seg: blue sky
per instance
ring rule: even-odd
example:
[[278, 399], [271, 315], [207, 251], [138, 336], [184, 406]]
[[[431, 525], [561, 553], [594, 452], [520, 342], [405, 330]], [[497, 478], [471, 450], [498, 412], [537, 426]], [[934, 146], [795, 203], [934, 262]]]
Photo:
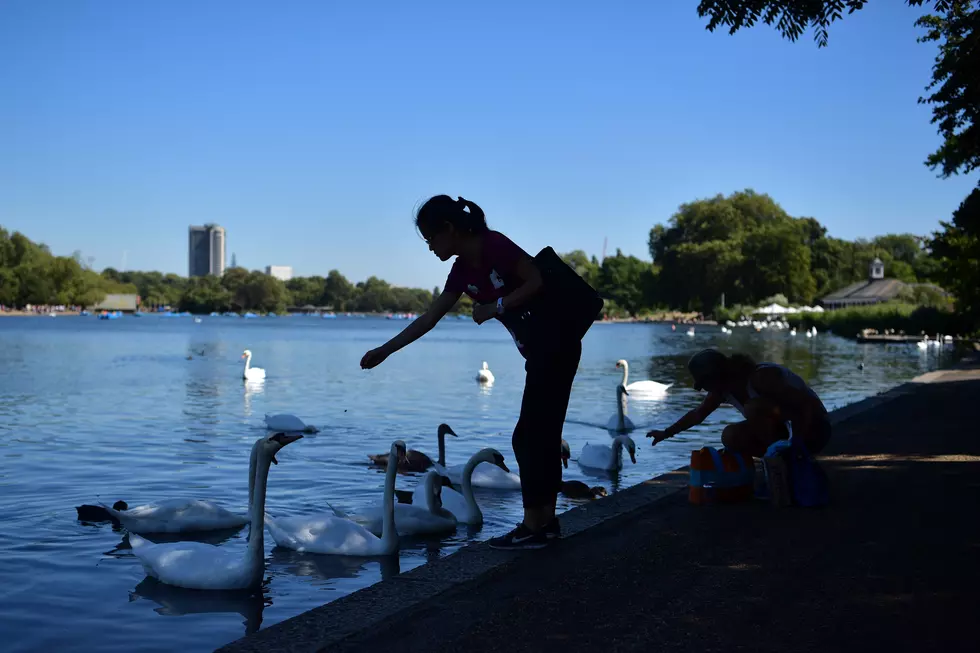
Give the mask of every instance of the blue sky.
[[916, 44], [915, 11], [898, 2], [875, 2], [832, 28], [829, 48], [817, 49], [809, 34], [793, 45], [765, 26], [734, 35], [707, 32], [694, 2], [442, 2], [216, 1], [130, 2], [102, 0], [6, 0], [0, 8], [0, 224], [46, 243], [59, 255], [81, 250], [96, 265], [187, 273], [187, 225], [214, 221], [228, 228], [228, 248], [242, 266], [292, 265], [297, 274], [323, 274], [335, 267], [356, 282], [374, 274], [399, 285], [440, 286], [448, 271], [415, 236], [411, 221], [414, 206], [434, 193], [460, 194], [483, 205], [490, 223], [533, 253], [545, 245], [600, 254], [603, 244], [646, 258], [650, 226], [667, 221], [680, 203], [750, 187], [773, 196], [791, 215], [816, 217], [838, 238], [868, 237], [885, 232], [927, 233], [956, 208], [976, 178], [939, 179], [921, 163], [939, 143], [928, 108], [915, 103], [928, 80], [936, 47]]

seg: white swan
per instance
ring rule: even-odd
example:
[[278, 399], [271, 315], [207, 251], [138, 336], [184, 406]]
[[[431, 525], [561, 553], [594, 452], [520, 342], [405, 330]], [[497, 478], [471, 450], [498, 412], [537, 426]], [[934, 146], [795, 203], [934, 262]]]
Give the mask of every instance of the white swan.
[[797, 332], [795, 328], [791, 328], [789, 331], [789, 335], [792, 336], [796, 336], [797, 334]]
[[251, 522], [248, 545], [244, 556], [210, 544], [192, 541], [155, 544], [135, 534], [130, 535], [129, 540], [133, 553], [140, 561], [147, 574], [167, 584], [191, 589], [212, 590], [243, 589], [260, 585], [264, 570], [263, 518], [268, 472], [278, 450], [303, 436], [278, 433], [260, 439], [252, 446], [256, 456], [256, 476], [250, 510]]
[[924, 350], [928, 349], [929, 343], [927, 336], [924, 336], [922, 340], [921, 340], [916, 343], [918, 348]]
[[[78, 506], [79, 518], [83, 518], [83, 508], [87, 519], [96, 516], [96, 511], [104, 513], [104, 517], [117, 522], [123, 526], [131, 533], [187, 533], [239, 528], [249, 523], [254, 491], [254, 480], [257, 461], [258, 442], [253, 446], [250, 456], [248, 478], [249, 514], [243, 515], [232, 512], [209, 500], [191, 499], [170, 499], [130, 508], [122, 501], [117, 501], [111, 508], [102, 503], [97, 506]], [[274, 456], [271, 462], [276, 462]]]
[[250, 380], [256, 380], [265, 379], [266, 373], [264, 369], [255, 367], [256, 368], [251, 367], [252, 354], [250, 350], [245, 350], [241, 357], [246, 360], [243, 372], [243, 379]]
[[611, 417], [607, 423], [606, 429], [620, 433], [628, 432], [636, 429], [635, 426], [627, 415], [627, 396], [630, 394], [622, 384], [617, 386], [617, 414]]
[[664, 384], [650, 380], [636, 381], [632, 383], [628, 383], [629, 368], [628, 363], [625, 359], [619, 359], [616, 364], [616, 368], [622, 368], [623, 372], [623, 378], [621, 384], [627, 391], [631, 395], [663, 395], [672, 384]]
[[578, 458], [579, 464], [584, 467], [609, 471], [619, 471], [622, 467], [622, 449], [626, 448], [633, 463], [636, 463], [634, 442], [628, 435], [620, 435], [613, 439], [612, 445], [599, 444], [599, 445], [586, 444]]
[[[458, 522], [473, 525], [479, 525], [483, 523], [483, 515], [476, 501], [472, 491], [474, 472], [482, 465], [501, 470], [504, 475], [508, 474], [513, 476], [504, 462], [504, 457], [494, 448], [484, 448], [472, 456], [463, 467], [461, 481], [462, 493], [450, 488], [443, 488], [441, 495], [442, 507], [454, 515]], [[413, 497], [413, 503], [422, 503], [425, 499], [425, 488], [416, 488]], [[517, 476], [519, 489], [520, 480]]]
[[[454, 531], [457, 526], [457, 520], [453, 513], [444, 508], [441, 499], [442, 486], [449, 484], [449, 479], [434, 470], [429, 470], [418, 484], [413, 495], [413, 500], [411, 504], [399, 503], [394, 504], [394, 516], [397, 533], [403, 535], [437, 534]], [[348, 518], [366, 527], [375, 536], [383, 534], [384, 505], [369, 507]]]
[[264, 420], [268, 429], [279, 431], [317, 433], [318, 429], [314, 426], [305, 424], [301, 419], [291, 414], [265, 414]]
[[122, 510], [118, 510], [100, 503], [100, 505], [112, 520], [117, 521], [131, 533], [185, 533], [240, 528], [249, 522], [249, 516], [234, 513], [209, 500], [189, 499], [170, 499]]
[[[521, 483], [519, 475], [509, 471], [505, 466], [498, 465], [494, 460], [484, 460], [475, 464], [475, 468], [469, 472], [471, 486], [488, 489], [517, 491], [521, 489]], [[435, 466], [438, 470], [443, 472], [453, 484], [462, 486], [467, 474], [467, 470], [474, 458], [472, 456], [467, 463], [454, 465], [450, 467]], [[448, 489], [443, 491], [442, 499], [445, 507], [447, 500]], [[454, 512], [458, 518], [460, 516]]]
[[399, 440], [392, 443], [387, 463], [383, 501], [382, 534], [380, 538], [358, 523], [340, 516], [335, 512], [317, 514], [309, 516], [286, 517], [275, 519], [267, 516], [264, 523], [278, 546], [302, 552], [338, 555], [367, 556], [392, 555], [398, 550], [398, 536], [395, 525], [395, 483], [399, 459], [406, 457], [405, 443]]
[[478, 372], [476, 376], [476, 380], [481, 383], [491, 385], [493, 384], [495, 379], [494, 376], [488, 367], [488, 364], [485, 360], [482, 364], [482, 368]]
[[695, 331], [694, 327], [690, 327], [687, 331], [687, 335], [691, 337], [695, 336]]

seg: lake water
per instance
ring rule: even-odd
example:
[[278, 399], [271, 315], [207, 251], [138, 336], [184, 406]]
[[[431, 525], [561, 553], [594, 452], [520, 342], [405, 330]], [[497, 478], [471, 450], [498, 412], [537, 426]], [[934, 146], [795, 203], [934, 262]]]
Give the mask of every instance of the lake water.
[[[201, 318], [142, 317], [113, 320], [64, 316], [56, 318], [0, 318], [0, 630], [6, 651], [205, 651], [451, 552], [469, 540], [482, 540], [509, 530], [521, 517], [519, 492], [477, 491], [487, 522], [477, 531], [463, 527], [451, 538], [403, 541], [398, 559], [378, 560], [297, 554], [277, 548], [266, 538], [266, 579], [262, 591], [248, 596], [178, 590], [146, 580], [140, 565], [123, 544], [123, 531], [77, 521], [75, 505], [123, 499], [132, 505], [174, 497], [212, 498], [235, 510], [246, 505], [249, 446], [264, 433], [264, 413], [293, 412], [322, 431], [285, 449], [270, 473], [267, 510], [276, 516], [325, 510], [325, 501], [348, 511], [380, 500], [384, 473], [367, 465], [366, 454], [386, 452], [395, 438], [435, 456], [437, 424], [447, 421], [459, 435], [446, 444], [449, 464], [461, 463], [483, 446], [496, 446], [516, 471], [509, 438], [520, 407], [524, 364], [503, 327], [447, 319], [426, 337], [370, 372], [359, 370], [360, 356], [407, 324], [375, 318]], [[564, 431], [574, 458], [564, 477], [603, 483], [611, 492], [686, 464], [691, 449], [718, 442], [721, 425], [738, 417], [731, 408], [720, 409], [709, 422], [652, 449], [643, 435], [648, 428], [663, 427], [700, 402], [684, 367], [688, 357], [701, 347], [715, 345], [788, 365], [808, 381], [831, 409], [872, 395], [940, 365], [940, 353], [903, 346], [862, 345], [824, 333], [814, 338], [744, 328], [725, 336], [718, 327], [698, 327], [693, 338], [667, 325], [597, 324], [587, 336]], [[588, 477], [573, 460], [586, 442], [608, 442], [610, 434], [599, 428], [615, 413], [616, 359], [629, 360], [632, 378], [676, 383], [663, 401], [630, 403], [629, 414], [637, 425], [638, 460], [615, 479]], [[260, 386], [242, 382], [240, 353], [248, 347], [269, 376]], [[497, 378], [492, 388], [480, 387], [473, 378], [485, 359]], [[243, 552], [247, 528], [215, 542]], [[399, 476], [399, 487], [410, 488], [416, 479]]]

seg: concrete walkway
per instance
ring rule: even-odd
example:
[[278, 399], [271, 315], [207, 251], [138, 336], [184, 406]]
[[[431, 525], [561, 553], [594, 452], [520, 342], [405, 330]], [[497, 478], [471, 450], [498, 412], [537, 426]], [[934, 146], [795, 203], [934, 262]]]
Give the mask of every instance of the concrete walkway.
[[684, 473], [675, 473], [562, 515], [563, 528], [572, 535], [550, 549], [524, 553], [496, 552], [481, 543], [225, 646], [221, 651], [408, 651], [480, 653], [494, 651], [776, 651], [899, 651], [976, 650], [979, 637], [975, 622], [980, 598], [980, 372], [956, 371], [931, 375], [836, 413], [835, 436], [823, 461], [832, 482], [833, 505], [821, 510], [776, 509], [760, 501], [734, 506], [693, 506], [686, 501]]

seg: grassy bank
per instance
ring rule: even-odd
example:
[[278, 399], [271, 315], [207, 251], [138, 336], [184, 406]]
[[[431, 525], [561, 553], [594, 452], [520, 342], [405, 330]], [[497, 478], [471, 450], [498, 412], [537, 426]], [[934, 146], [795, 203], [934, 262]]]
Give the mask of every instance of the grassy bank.
[[946, 334], [957, 336], [967, 336], [972, 334], [971, 325], [967, 319], [951, 311], [902, 303], [887, 303], [878, 305], [857, 307], [819, 313], [803, 313], [786, 315], [784, 319], [792, 326], [805, 328], [815, 326], [822, 331], [829, 330], [846, 337], [854, 337], [864, 329], [873, 329], [882, 332], [889, 330], [910, 335], [918, 335], [924, 333], [931, 335]]

